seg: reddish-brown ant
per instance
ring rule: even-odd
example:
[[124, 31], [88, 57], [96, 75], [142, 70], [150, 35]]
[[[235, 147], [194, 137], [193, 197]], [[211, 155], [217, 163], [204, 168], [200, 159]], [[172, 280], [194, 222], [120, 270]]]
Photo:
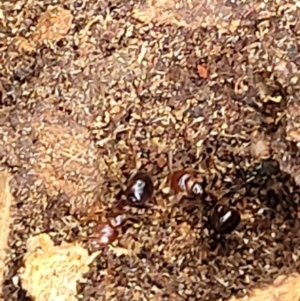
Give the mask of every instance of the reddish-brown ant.
[[169, 183], [170, 187], [173, 191], [179, 198], [183, 197], [188, 198], [194, 198], [203, 197], [206, 195], [205, 190], [206, 184], [207, 186], [206, 178], [198, 172], [193, 168], [189, 169], [181, 169], [173, 172], [173, 165], [172, 152], [169, 152], [169, 173], [170, 171], [169, 179]]
[[106, 214], [106, 220], [97, 224], [94, 228], [92, 234], [88, 238], [89, 249], [92, 251], [96, 251], [104, 248], [108, 245], [114, 242], [118, 237], [119, 233], [119, 229], [125, 224], [129, 217], [125, 210], [118, 208]]
[[205, 182], [205, 178], [197, 176], [196, 172], [194, 170], [182, 169], [183, 170], [178, 170], [173, 172], [169, 177], [170, 181], [170, 186], [175, 193], [184, 193], [189, 197], [198, 197], [203, 195], [204, 194]]
[[[125, 185], [117, 178], [118, 183], [121, 185], [121, 193], [117, 198], [118, 202], [114, 208], [106, 214], [106, 218], [105, 221], [99, 221], [93, 229], [92, 234], [88, 237], [82, 239], [87, 240], [91, 251], [96, 251], [104, 248], [115, 241], [118, 237], [120, 228], [128, 221], [134, 219], [133, 216], [129, 216], [129, 209], [127, 205], [139, 207], [146, 207], [146, 202], [151, 199], [154, 189], [153, 181], [147, 173], [139, 170], [140, 171], [134, 171]], [[83, 219], [85, 220], [91, 220], [100, 213], [95, 210], [90, 216]], [[109, 170], [112, 173], [110, 166], [108, 165]], [[134, 152], [134, 159], [136, 160], [136, 156]], [[137, 165], [135, 160], [135, 167]]]

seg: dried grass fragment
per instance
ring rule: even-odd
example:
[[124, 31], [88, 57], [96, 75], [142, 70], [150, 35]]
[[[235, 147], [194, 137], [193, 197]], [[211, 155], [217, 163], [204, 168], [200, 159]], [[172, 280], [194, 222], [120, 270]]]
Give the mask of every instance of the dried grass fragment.
[[298, 143], [300, 140], [300, 131], [298, 130], [290, 130], [287, 134], [287, 139], [290, 140], [291, 140]]
[[88, 251], [75, 242], [75, 244], [63, 243], [59, 246], [54, 246], [53, 242], [48, 234], [42, 234], [30, 238], [27, 242], [27, 252], [24, 257], [25, 268], [21, 268], [20, 273], [20, 278], [22, 283], [22, 287], [36, 300], [47, 301], [73, 301], [77, 300], [76, 295], [76, 288], [77, 282], [83, 280], [82, 275], [88, 272], [90, 263], [99, 255], [99, 251], [89, 256]]
[[206, 66], [202, 65], [198, 65], [197, 67], [198, 73], [200, 77], [205, 79], [206, 78], [208, 77], [208, 70]]

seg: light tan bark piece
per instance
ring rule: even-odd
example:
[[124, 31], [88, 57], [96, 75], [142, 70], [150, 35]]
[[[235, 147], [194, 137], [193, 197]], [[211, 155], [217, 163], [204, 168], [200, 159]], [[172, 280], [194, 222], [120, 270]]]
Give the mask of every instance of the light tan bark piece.
[[9, 233], [10, 221], [10, 209], [12, 200], [12, 196], [10, 192], [9, 182], [10, 176], [7, 171], [1, 171], [0, 174], [0, 294], [1, 296], [3, 282], [5, 273], [5, 257], [6, 255], [5, 250], [7, 246], [8, 237]]

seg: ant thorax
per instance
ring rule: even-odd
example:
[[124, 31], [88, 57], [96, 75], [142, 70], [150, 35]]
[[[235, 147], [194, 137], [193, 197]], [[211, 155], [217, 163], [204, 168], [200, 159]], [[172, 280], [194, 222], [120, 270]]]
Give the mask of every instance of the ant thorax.
[[146, 185], [146, 182], [144, 180], [138, 179], [132, 187], [132, 189], [131, 189], [133, 194], [132, 201], [136, 201], [140, 202], [142, 200], [143, 192], [144, 194], [144, 189]]

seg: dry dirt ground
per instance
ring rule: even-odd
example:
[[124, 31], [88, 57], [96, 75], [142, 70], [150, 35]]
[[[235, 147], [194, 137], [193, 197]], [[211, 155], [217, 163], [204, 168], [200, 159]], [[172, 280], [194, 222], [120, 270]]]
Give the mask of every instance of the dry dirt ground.
[[[105, 249], [93, 262], [78, 287], [78, 299], [87, 300], [227, 300], [231, 297], [242, 297], [252, 289], [272, 283], [277, 276], [299, 272], [300, 225], [299, 221], [300, 183], [299, 145], [300, 139], [299, 81], [300, 13], [299, 1], [160, 0], [113, 0], [59, 0], [53, 1], [1, 1], [0, 8], [0, 165], [11, 173], [10, 188], [13, 198], [10, 214], [11, 224], [5, 261], [6, 265], [2, 294], [5, 301], [29, 300], [17, 279], [26, 249], [27, 238], [40, 233], [49, 233], [57, 246], [62, 242], [74, 242], [87, 235], [92, 224], [78, 220], [97, 206], [100, 215], [114, 205], [117, 193], [131, 170], [142, 165], [154, 178], [155, 190], [152, 209], [131, 210], [137, 222], [124, 230], [114, 247]], [[213, 241], [207, 228], [205, 206], [197, 205], [192, 211], [172, 204], [172, 196], [166, 192], [168, 169], [167, 158], [171, 151], [173, 155], [173, 168], [192, 167], [203, 171], [219, 201], [237, 207], [242, 215], [242, 223], [238, 230], [221, 240]]]

